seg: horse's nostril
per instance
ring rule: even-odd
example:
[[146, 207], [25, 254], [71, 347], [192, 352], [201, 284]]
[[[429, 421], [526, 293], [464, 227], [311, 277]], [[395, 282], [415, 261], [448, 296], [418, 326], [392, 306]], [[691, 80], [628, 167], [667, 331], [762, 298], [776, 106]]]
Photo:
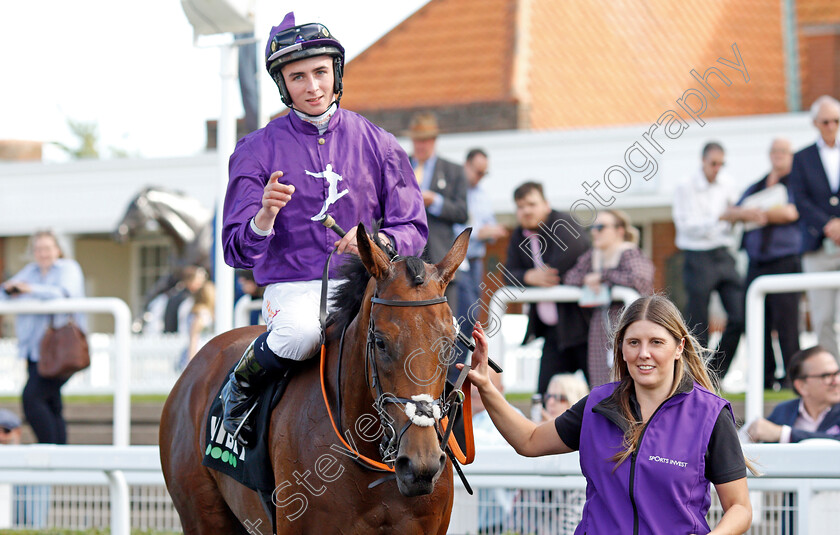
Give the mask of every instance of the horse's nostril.
[[440, 457], [439, 458], [439, 465], [441, 469], [445, 466], [446, 458], [446, 457], [445, 453], [441, 453]]
[[399, 474], [405, 476], [413, 474], [412, 470], [412, 466], [411, 459], [406, 456], [401, 456], [397, 458], [395, 465], [395, 471]]

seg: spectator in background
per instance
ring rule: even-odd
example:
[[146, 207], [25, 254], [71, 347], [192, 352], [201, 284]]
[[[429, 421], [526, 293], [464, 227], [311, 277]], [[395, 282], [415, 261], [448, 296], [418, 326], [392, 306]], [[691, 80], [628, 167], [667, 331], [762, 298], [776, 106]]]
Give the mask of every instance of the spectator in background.
[[[264, 292], [264, 288], [256, 284], [252, 270], [242, 269], [236, 269], [235, 274], [237, 284], [235, 290], [235, 297], [234, 302], [236, 303], [242, 296], [247, 295], [253, 300], [261, 300]], [[258, 325], [260, 322], [261, 310], [255, 309], [250, 311], [249, 316], [249, 325]]]
[[[488, 158], [486, 152], [479, 148], [473, 148], [467, 154], [464, 169], [468, 184], [467, 199], [469, 217], [466, 224], [456, 224], [453, 231], [456, 236], [468, 227], [473, 227], [464, 268], [458, 274], [458, 305], [456, 317], [460, 323], [460, 329], [466, 333], [472, 333], [474, 321], [469, 312], [471, 307], [481, 299], [481, 286], [484, 275], [484, 258], [486, 254], [486, 243], [506, 236], [509, 231], [503, 226], [496, 223], [491, 202], [481, 184], [482, 179], [488, 174]], [[467, 350], [459, 341], [458, 362], [464, 362]], [[457, 371], [453, 366], [450, 370], [450, 379], [454, 381], [457, 376]]]
[[673, 205], [673, 217], [676, 230], [676, 245], [684, 254], [683, 283], [688, 297], [685, 314], [687, 322], [703, 347], [708, 346], [709, 330], [709, 303], [712, 292], [717, 291], [727, 315], [727, 323], [716, 352], [710, 365], [721, 380], [728, 370], [744, 331], [744, 289], [743, 282], [736, 269], [735, 260], [728, 250], [734, 244], [731, 209], [737, 199], [730, 177], [720, 170], [724, 165], [724, 149], [718, 142], [710, 142], [705, 145], [702, 152], [702, 166], [676, 188]]
[[[46, 526], [48, 515], [49, 499], [51, 490], [48, 485], [10, 485], [5, 487], [11, 492], [12, 502], [12, 519], [15, 527], [22, 527], [41, 528]], [[20, 445], [22, 432], [21, 421], [17, 414], [7, 409], [0, 409], [0, 445]]]
[[193, 299], [194, 303], [187, 320], [189, 337], [188, 346], [181, 367], [183, 369], [208, 339], [212, 332], [214, 319], [215, 297], [215, 287], [213, 282], [208, 280], [202, 286], [195, 294]]
[[[432, 263], [438, 263], [450, 249], [454, 241], [453, 225], [466, 223], [468, 218], [467, 201], [467, 182], [462, 166], [439, 157], [434, 150], [439, 131], [436, 116], [432, 113], [418, 113], [412, 119], [408, 133], [413, 145], [413, 153], [409, 159], [422, 195], [428, 223], [428, 239], [421, 258]], [[444, 293], [452, 310], [458, 311], [458, 290], [460, 275], [449, 285]]]
[[[23, 391], [22, 400], [24, 414], [34, 432], [39, 443], [67, 444], [66, 422], [63, 417], [63, 407], [60, 389], [68, 379], [44, 378], [38, 373], [37, 364], [40, 358], [40, 343], [51, 322], [57, 328], [70, 319], [65, 315], [32, 314], [18, 316], [16, 320], [16, 333], [19, 345], [20, 357], [27, 359], [28, 379]], [[3, 284], [0, 298], [46, 300], [50, 299], [84, 297], [84, 277], [79, 264], [74, 260], [65, 258], [56, 235], [51, 230], [42, 230], [31, 236], [28, 249], [34, 260]], [[83, 329], [85, 324], [83, 315], [73, 314], [73, 320]]]
[[182, 271], [179, 283], [169, 292], [170, 296], [167, 302], [164, 315], [164, 332], [169, 333], [177, 332], [184, 334], [188, 333], [188, 323], [187, 319], [194, 303], [194, 295], [208, 279], [207, 271], [199, 266], [187, 266]]
[[556, 374], [550, 379], [544, 399], [543, 421], [553, 420], [585, 396], [589, 394], [589, 388], [586, 382], [576, 374]]
[[748, 432], [751, 439], [757, 442], [786, 443], [793, 443], [812, 438], [824, 438], [840, 440], [840, 368], [835, 357], [820, 345], [797, 352], [791, 359], [788, 375], [799, 398], [779, 403], [767, 419], [760, 418], [749, 425]]
[[[548, 287], [559, 285], [566, 272], [574, 266], [577, 260], [591, 245], [584, 229], [575, 223], [569, 214], [552, 210], [545, 197], [541, 183], [527, 182], [515, 189], [516, 217], [520, 225], [511, 234], [505, 266], [516, 279], [529, 286]], [[547, 302], [533, 304], [528, 311], [529, 319], [523, 344], [540, 337], [545, 338], [538, 379], [537, 392], [544, 395], [550, 378], [557, 373], [572, 373], [579, 369], [588, 374], [586, 363], [587, 354], [588, 316], [574, 303], [560, 303]]]
[[[590, 388], [609, 382], [612, 365], [611, 336], [612, 326], [620, 314], [622, 307], [620, 303], [613, 304], [608, 289], [615, 285], [633, 288], [643, 296], [653, 293], [654, 266], [638, 246], [639, 235], [637, 230], [633, 227], [627, 214], [618, 210], [603, 210], [598, 213], [594, 224], [590, 227], [593, 247], [579, 257], [574, 267], [567, 272], [563, 279], [565, 284], [584, 287], [595, 299], [581, 302], [581, 306], [593, 307], [594, 311], [589, 326], [587, 367]], [[599, 300], [593, 296], [600, 296], [606, 298]]]
[[[837, 136], [840, 119], [840, 102], [829, 96], [820, 96], [811, 106], [811, 118], [820, 135], [815, 143], [794, 154], [789, 182], [795, 204], [800, 216], [800, 226], [802, 238], [802, 267], [805, 272], [837, 271], [840, 267], [840, 143]], [[836, 289], [807, 290], [812, 329], [818, 336], [818, 343], [834, 356], [839, 356], [836, 328], [838, 291]]]
[[[750, 259], [745, 284], [747, 288], [758, 276], [800, 272], [801, 235], [798, 224], [799, 215], [788, 187], [792, 160], [791, 143], [785, 139], [775, 139], [770, 146], [771, 171], [746, 190], [737, 205], [745, 209], [737, 217], [745, 222], [742, 246]], [[789, 366], [792, 356], [799, 351], [799, 293], [768, 294], [765, 299], [764, 344], [764, 388], [769, 389], [775, 386], [776, 359], [771, 334], [776, 330], [785, 371]]]
[[21, 444], [21, 420], [15, 413], [7, 409], [0, 409], [0, 445], [17, 445]]

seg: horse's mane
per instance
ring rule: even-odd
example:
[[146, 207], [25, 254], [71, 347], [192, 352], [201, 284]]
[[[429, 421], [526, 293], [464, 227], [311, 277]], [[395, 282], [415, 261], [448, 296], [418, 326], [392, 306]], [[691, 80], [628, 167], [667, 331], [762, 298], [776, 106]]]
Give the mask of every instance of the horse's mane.
[[[371, 277], [360, 258], [354, 255], [350, 255], [340, 268], [341, 278], [347, 279], [345, 283], [339, 287], [331, 299], [333, 310], [327, 318], [327, 326], [337, 325], [339, 330], [343, 330], [355, 317], [358, 313], [369, 281]], [[420, 258], [411, 256], [407, 257], [398, 256], [393, 261], [406, 260], [406, 275], [414, 285], [424, 284], [425, 280], [425, 264]], [[379, 245], [378, 229], [380, 225], [374, 224], [372, 231], [375, 243]]]
[[333, 308], [327, 320], [327, 326], [336, 324], [341, 331], [357, 315], [369, 280], [371, 276], [358, 256], [352, 255], [341, 265], [341, 278], [345, 278], [346, 282], [340, 286], [331, 299]]

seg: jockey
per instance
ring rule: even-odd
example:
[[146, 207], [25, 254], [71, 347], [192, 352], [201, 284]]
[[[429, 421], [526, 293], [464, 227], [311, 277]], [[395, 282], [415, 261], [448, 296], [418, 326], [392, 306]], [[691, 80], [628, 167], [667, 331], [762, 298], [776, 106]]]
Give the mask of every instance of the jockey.
[[[240, 140], [229, 162], [229, 182], [225, 199], [222, 238], [226, 263], [236, 268], [252, 270], [258, 284], [266, 287], [262, 311], [268, 330], [249, 345], [223, 389], [224, 428], [245, 446], [254, 437], [246, 415], [263, 386], [286, 373], [292, 363], [315, 356], [320, 342], [319, 306], [322, 270], [330, 252], [359, 254], [356, 245], [356, 224], [382, 220], [379, 237], [404, 255], [419, 255], [427, 239], [427, 224], [423, 200], [407, 155], [393, 136], [355, 113], [339, 108], [345, 50], [323, 25], [316, 23], [296, 25], [293, 12], [271, 31], [266, 50], [266, 66], [290, 112]], [[341, 239], [318, 222], [324, 214], [330, 215], [348, 233]], [[332, 262], [328, 292], [332, 294], [340, 283], [336, 278], [340, 261]]]

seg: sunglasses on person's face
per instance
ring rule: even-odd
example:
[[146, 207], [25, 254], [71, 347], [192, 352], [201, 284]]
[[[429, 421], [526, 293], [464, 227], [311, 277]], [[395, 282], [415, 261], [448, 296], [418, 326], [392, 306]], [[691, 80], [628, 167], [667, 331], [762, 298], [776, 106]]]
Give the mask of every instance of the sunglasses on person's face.
[[599, 232], [605, 229], [606, 228], [613, 228], [617, 226], [618, 225], [608, 224], [594, 224], [590, 226], [591, 231]]
[[568, 402], [568, 399], [566, 395], [562, 394], [546, 394], [545, 397], [546, 402], [551, 399], [553, 399], [559, 402]]

